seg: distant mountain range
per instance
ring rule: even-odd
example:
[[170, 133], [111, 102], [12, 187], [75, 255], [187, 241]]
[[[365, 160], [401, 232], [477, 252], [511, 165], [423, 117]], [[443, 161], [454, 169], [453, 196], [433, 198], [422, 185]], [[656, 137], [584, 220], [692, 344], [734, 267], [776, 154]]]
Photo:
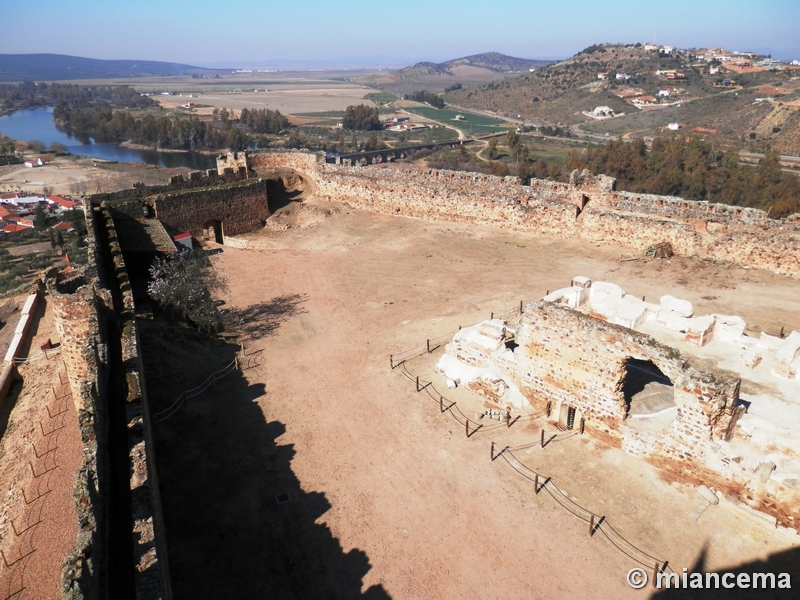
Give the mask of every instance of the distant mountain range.
[[213, 74], [213, 70], [183, 64], [154, 61], [116, 60], [103, 60], [55, 54], [0, 54], [0, 82], [8, 82], [28, 80], [41, 81], [146, 77], [184, 76], [194, 74]]
[[532, 69], [540, 68], [553, 63], [555, 61], [525, 59], [508, 56], [497, 52], [488, 52], [455, 59], [440, 63], [420, 62], [400, 70], [399, 73], [408, 76], [443, 75], [454, 75], [454, 67], [469, 66], [482, 68], [493, 72], [500, 73], [526, 72]]

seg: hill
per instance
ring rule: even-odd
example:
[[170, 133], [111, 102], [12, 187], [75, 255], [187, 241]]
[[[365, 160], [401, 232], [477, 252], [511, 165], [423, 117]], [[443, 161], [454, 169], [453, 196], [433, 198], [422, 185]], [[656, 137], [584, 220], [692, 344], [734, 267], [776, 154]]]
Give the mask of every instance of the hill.
[[551, 64], [552, 61], [532, 60], [512, 57], [493, 52], [459, 58], [441, 63], [422, 62], [394, 71], [370, 75], [359, 78], [361, 83], [400, 95], [423, 89], [435, 92], [441, 92], [455, 84], [459, 84], [463, 87], [478, 86]]
[[215, 71], [183, 64], [153, 61], [117, 60], [104, 60], [54, 54], [0, 54], [0, 82], [7, 82], [33, 80], [38, 81], [52, 81], [86, 79], [129, 78], [155, 76], [183, 76], [195, 74], [213, 74]]
[[[604, 44], [591, 46], [570, 58], [517, 77], [510, 77], [447, 93], [444, 98], [448, 104], [507, 116], [518, 115], [534, 123], [570, 125], [595, 134], [656, 136], [671, 122], [679, 122], [687, 133], [697, 128], [699, 136], [711, 136], [723, 143], [749, 147], [759, 152], [773, 146], [787, 153], [800, 153], [800, 148], [790, 149], [797, 144], [800, 103], [800, 83], [791, 69], [775, 71], [756, 69], [737, 73], [732, 66], [720, 65], [718, 74], [710, 75], [706, 63], [698, 63], [691, 53], [676, 51], [669, 55], [646, 50], [641, 44], [629, 45]], [[640, 110], [626, 101], [636, 96], [657, 96], [667, 90], [669, 106]], [[606, 106], [626, 116], [597, 121], [582, 114], [599, 106]], [[664, 72], [676, 71], [681, 77], [668, 80]], [[719, 85], [724, 78], [733, 83]]]
[[398, 74], [402, 76], [455, 75], [454, 67], [465, 66], [470, 66], [485, 69], [497, 73], [506, 73], [523, 72], [549, 65], [552, 61], [535, 60], [512, 57], [495, 52], [488, 52], [455, 59], [440, 63], [420, 62], [400, 70]]

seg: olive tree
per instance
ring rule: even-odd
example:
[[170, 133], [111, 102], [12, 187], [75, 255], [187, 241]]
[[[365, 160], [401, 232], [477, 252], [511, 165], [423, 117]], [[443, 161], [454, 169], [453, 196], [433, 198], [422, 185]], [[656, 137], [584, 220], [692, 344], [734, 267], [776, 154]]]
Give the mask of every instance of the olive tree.
[[202, 250], [196, 249], [192, 251], [185, 251], [166, 257], [156, 259], [150, 269], [151, 280], [148, 286], [148, 293], [163, 309], [189, 321], [202, 333], [209, 334], [223, 330], [224, 315], [213, 295], [227, 290], [227, 279], [217, 273], [209, 259]]

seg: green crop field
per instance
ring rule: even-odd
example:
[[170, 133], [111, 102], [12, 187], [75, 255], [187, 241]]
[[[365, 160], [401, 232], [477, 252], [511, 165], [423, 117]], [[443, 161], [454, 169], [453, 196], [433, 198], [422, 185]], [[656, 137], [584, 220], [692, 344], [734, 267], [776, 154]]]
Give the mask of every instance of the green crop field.
[[399, 99], [399, 96], [385, 91], [369, 93], [364, 96], [364, 99], [369, 100], [377, 104], [386, 104], [394, 101]]
[[[437, 109], [430, 107], [418, 106], [420, 107], [405, 107], [404, 110], [447, 125], [459, 128], [466, 133], [492, 133], [501, 132], [508, 129], [510, 125], [506, 122], [501, 120], [474, 114], [461, 112], [450, 109]], [[462, 121], [455, 120], [456, 115], [462, 115], [466, 118]]]

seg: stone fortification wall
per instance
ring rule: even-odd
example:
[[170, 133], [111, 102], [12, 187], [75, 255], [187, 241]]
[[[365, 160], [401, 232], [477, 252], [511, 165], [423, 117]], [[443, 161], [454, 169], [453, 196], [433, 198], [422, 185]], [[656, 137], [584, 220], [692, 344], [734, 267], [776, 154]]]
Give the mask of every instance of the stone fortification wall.
[[[781, 220], [768, 219], [763, 211], [670, 197], [614, 191], [614, 179], [575, 172], [568, 184], [533, 179], [530, 186], [521, 186], [515, 178], [501, 178], [482, 174], [446, 171], [344, 166], [325, 164], [321, 156], [307, 152], [263, 152], [247, 154], [248, 169], [260, 174], [279, 168], [295, 169], [313, 183], [317, 197], [373, 211], [439, 220], [481, 224], [547, 235], [574, 237], [643, 250], [655, 243], [669, 240], [679, 254], [767, 269], [777, 273], [800, 276], [800, 219], [797, 215]], [[241, 154], [230, 168], [225, 160], [219, 160], [219, 169], [240, 168]]]
[[[161, 506], [144, 381], [140, 372], [132, 293], [109, 211], [86, 204], [87, 224], [90, 240], [88, 266], [80, 271], [60, 275], [47, 281], [53, 307], [55, 324], [61, 340], [62, 352], [78, 414], [84, 451], [82, 467], [78, 473], [73, 494], [81, 530], [72, 552], [64, 561], [62, 592], [66, 599], [99, 599], [113, 595], [109, 573], [114, 551], [110, 536], [114, 479], [130, 477], [130, 494], [133, 511], [129, 518], [135, 564], [130, 565], [137, 598], [171, 598]], [[127, 429], [128, 459], [120, 472], [120, 461], [113, 458], [109, 441], [121, 416]], [[115, 422], [111, 414], [122, 411]]]
[[155, 208], [155, 215], [167, 227], [179, 231], [187, 231], [197, 238], [203, 234], [204, 224], [211, 220], [216, 220], [223, 224], [225, 233], [234, 236], [261, 228], [269, 216], [267, 185], [265, 181], [250, 180], [240, 183], [217, 187], [151, 196], [147, 201]]
[[131, 199], [137, 198], [141, 199], [158, 194], [162, 194], [200, 188], [213, 187], [247, 179], [248, 175], [246, 169], [237, 168], [227, 167], [219, 171], [212, 169], [205, 171], [197, 171], [190, 173], [188, 180], [181, 175], [174, 175], [168, 184], [148, 186], [142, 183], [135, 183], [131, 189], [122, 190], [114, 192], [93, 194], [87, 197], [90, 204], [96, 207], [105, 201]]
[[175, 232], [190, 232], [194, 237], [201, 238], [209, 222], [215, 221], [221, 223], [226, 235], [237, 235], [262, 228], [269, 216], [267, 182], [258, 180], [248, 179], [213, 187], [206, 187], [173, 191], [164, 193], [158, 192], [134, 198], [125, 197], [109, 201], [107, 205], [120, 212], [134, 218], [141, 218], [145, 216], [156, 217], [169, 229]]

